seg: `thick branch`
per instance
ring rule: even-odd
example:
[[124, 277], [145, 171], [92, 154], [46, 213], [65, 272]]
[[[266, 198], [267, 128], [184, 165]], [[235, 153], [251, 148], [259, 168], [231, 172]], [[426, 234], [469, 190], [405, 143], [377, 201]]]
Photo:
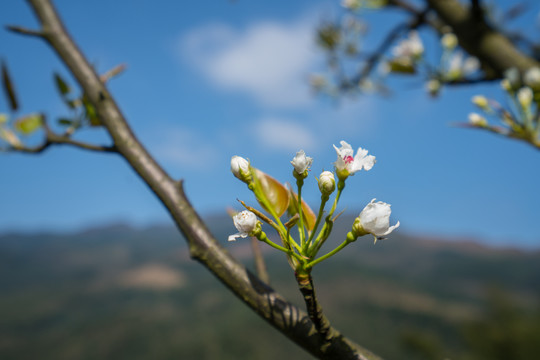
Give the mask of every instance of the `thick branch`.
[[440, 19], [450, 26], [458, 38], [460, 44], [469, 54], [478, 58], [483, 65], [483, 67], [489, 77], [502, 77], [505, 70], [514, 67], [523, 72], [532, 67], [540, 65], [532, 58], [523, 53], [515, 47], [509, 39], [499, 32], [494, 29], [481, 18], [475, 15], [475, 6], [468, 8], [457, 0], [426, 0], [429, 5], [437, 14]]
[[328, 348], [324, 348], [325, 342], [305, 313], [289, 303], [273, 290], [257, 278], [218, 244], [187, 199], [183, 191], [182, 182], [174, 181], [156, 162], [137, 139], [131, 130], [117, 105], [95, 72], [67, 33], [50, 2], [46, 0], [28, 0], [41, 24], [44, 37], [70, 70], [95, 108], [103, 125], [109, 132], [118, 151], [165, 206], [188, 241], [191, 256], [201, 262], [242, 300], [263, 318], [299, 345], [315, 356], [330, 359], [380, 359], [378, 357], [347, 339], [337, 333]]

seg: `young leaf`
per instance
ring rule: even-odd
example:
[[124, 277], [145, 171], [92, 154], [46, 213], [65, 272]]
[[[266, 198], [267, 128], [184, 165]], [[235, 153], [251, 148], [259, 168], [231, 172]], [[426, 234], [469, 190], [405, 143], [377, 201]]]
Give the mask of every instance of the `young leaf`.
[[86, 119], [87, 118], [88, 119], [91, 126], [100, 126], [101, 124], [100, 120], [98, 116], [95, 108], [90, 102], [86, 96], [82, 96], [82, 101], [84, 106]]
[[58, 73], [55, 73], [54, 76], [57, 89], [61, 96], [64, 97], [68, 94], [69, 94], [71, 90], [67, 84]]
[[32, 133], [38, 129], [43, 125], [42, 118], [42, 114], [32, 114], [18, 119], [14, 122], [13, 126], [15, 130], [24, 135], [28, 135]]
[[1, 65], [2, 77], [2, 84], [8, 100], [11, 111], [16, 111], [19, 107], [13, 84], [10, 77], [6, 64], [2, 61]]
[[266, 198], [271, 209], [267, 208], [263, 201], [257, 197], [257, 200], [266, 211], [270, 212], [274, 211], [279, 218], [286, 211], [289, 205], [290, 198], [289, 197], [289, 192], [285, 186], [280, 183], [275, 179], [267, 174], [255, 168], [252, 168], [255, 180], [259, 188]]

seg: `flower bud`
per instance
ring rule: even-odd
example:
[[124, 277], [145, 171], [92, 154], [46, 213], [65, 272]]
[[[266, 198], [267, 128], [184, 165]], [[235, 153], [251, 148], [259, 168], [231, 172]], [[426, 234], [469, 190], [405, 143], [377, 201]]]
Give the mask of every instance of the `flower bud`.
[[533, 67], [528, 70], [527, 71], [524, 76], [524, 80], [525, 84], [533, 89], [537, 90], [540, 89], [540, 68], [538, 67]]
[[251, 180], [250, 164], [247, 160], [239, 156], [233, 156], [231, 159], [231, 170], [234, 176], [244, 182], [249, 183]]
[[233, 216], [233, 221], [235, 226], [239, 232], [228, 237], [228, 241], [235, 241], [239, 237], [244, 238], [248, 236], [255, 235], [255, 231], [260, 230], [260, 224], [256, 216], [252, 211], [245, 210]]
[[469, 123], [472, 125], [482, 127], [487, 126], [487, 120], [482, 116], [476, 113], [470, 113], [468, 117], [469, 119]]
[[523, 108], [527, 108], [531, 105], [533, 98], [533, 94], [532, 90], [528, 87], [523, 87], [518, 91], [517, 96], [519, 102]]
[[307, 172], [311, 165], [313, 161], [312, 157], [307, 157], [304, 151], [305, 150], [301, 150], [296, 153], [296, 155], [291, 162], [294, 168], [295, 172], [295, 176], [299, 175], [303, 178], [307, 177]]
[[372, 234], [375, 238], [375, 240], [382, 238], [390, 233], [400, 225], [399, 220], [395, 225], [391, 226], [389, 224], [389, 220], [391, 213], [390, 204], [382, 202], [376, 202], [374, 198], [362, 211], [354, 221], [351, 233], [352, 233], [355, 238], [368, 234]]
[[480, 108], [484, 110], [488, 110], [489, 108], [489, 103], [488, 99], [484, 96], [480, 95], [477, 95], [472, 97], [472, 103]]
[[335, 190], [335, 180], [334, 175], [332, 172], [328, 171], [324, 171], [319, 177], [318, 184], [320, 190], [323, 195], [328, 196]]
[[439, 80], [437, 79], [430, 79], [426, 84], [426, 88], [430, 96], [435, 97], [439, 94], [441, 86], [441, 84]]
[[444, 35], [443, 35], [441, 39], [441, 43], [444, 48], [448, 50], [452, 50], [457, 46], [458, 42], [457, 36], [452, 33], [448, 33]]

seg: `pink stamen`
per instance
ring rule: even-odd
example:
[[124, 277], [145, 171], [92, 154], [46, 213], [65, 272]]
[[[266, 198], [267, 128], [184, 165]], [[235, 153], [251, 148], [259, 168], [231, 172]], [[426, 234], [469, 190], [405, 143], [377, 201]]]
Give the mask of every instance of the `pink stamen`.
[[344, 160], [345, 163], [350, 163], [354, 162], [354, 158], [351, 156], [345, 156], [343, 160]]

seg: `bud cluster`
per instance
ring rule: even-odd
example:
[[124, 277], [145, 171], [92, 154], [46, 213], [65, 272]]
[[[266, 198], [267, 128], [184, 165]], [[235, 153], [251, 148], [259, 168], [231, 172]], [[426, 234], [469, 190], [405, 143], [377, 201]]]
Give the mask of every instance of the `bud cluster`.
[[[229, 241], [252, 236], [287, 254], [290, 263], [296, 271], [309, 271], [315, 264], [328, 258], [359, 237], [370, 234], [378, 240], [391, 233], [400, 223], [390, 226], [389, 220], [391, 211], [389, 204], [372, 200], [362, 211], [352, 226], [352, 229], [342, 244], [325, 255], [317, 257], [318, 252], [329, 236], [337, 217], [333, 216], [348, 178], [363, 170], [368, 171], [372, 169], [376, 161], [375, 156], [369, 155], [366, 149], [360, 148], [355, 152], [347, 142], [341, 140], [340, 147], [334, 146], [337, 158], [334, 164], [334, 171], [322, 171], [316, 181], [322, 198], [317, 215], [302, 198], [303, 183], [308, 179], [314, 161], [302, 150], [298, 151], [291, 161], [293, 175], [296, 180], [296, 191], [286, 186], [262, 171], [253, 167], [249, 161], [239, 156], [233, 156], [231, 160], [231, 170], [233, 175], [248, 185], [262, 209], [261, 211], [242, 203], [247, 209], [234, 215], [233, 221], [238, 233], [229, 236]], [[262, 221], [266, 222], [276, 230], [281, 240], [281, 245], [271, 241], [262, 229]], [[298, 239], [294, 238], [291, 234], [292, 227], [298, 227]], [[333, 193], [334, 197], [330, 210], [324, 210]], [[289, 220], [281, 222], [286, 211], [289, 215]]]
[[[501, 87], [506, 93], [510, 100], [510, 110], [505, 109], [499, 102], [481, 95], [477, 95], [472, 98], [472, 103], [484, 114], [473, 113], [469, 114], [469, 126], [476, 128], [481, 128], [498, 134], [527, 142], [536, 148], [540, 148], [540, 141], [539, 136], [540, 122], [539, 124], [540, 114], [539, 110], [540, 104], [540, 68], [534, 66], [522, 74], [515, 68], [508, 69], [505, 73], [505, 77], [501, 82]], [[486, 116], [490, 117], [489, 121]]]

